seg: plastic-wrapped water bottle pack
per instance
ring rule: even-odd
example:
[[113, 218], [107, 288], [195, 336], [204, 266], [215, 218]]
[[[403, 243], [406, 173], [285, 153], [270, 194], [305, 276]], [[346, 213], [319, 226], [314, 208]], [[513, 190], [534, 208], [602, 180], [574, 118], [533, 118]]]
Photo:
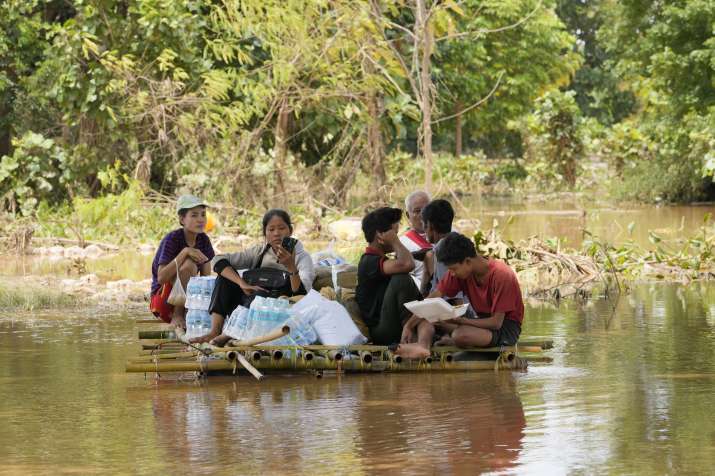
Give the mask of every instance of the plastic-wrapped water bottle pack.
[[186, 294], [186, 308], [188, 309], [208, 311], [213, 291], [215, 284], [216, 278], [212, 276], [196, 276], [190, 279], [187, 285]]
[[208, 310], [215, 283], [215, 277], [207, 276], [196, 276], [191, 278], [187, 284], [186, 295], [186, 306], [187, 310], [186, 319], [186, 337], [190, 339], [207, 334], [211, 328], [211, 318]]
[[317, 339], [317, 335], [310, 321], [304, 318], [301, 313], [293, 313], [290, 308], [290, 302], [285, 299], [265, 298], [258, 296], [253, 300], [250, 309], [240, 306], [233, 312], [224, 325], [223, 332], [238, 340], [244, 340], [268, 334], [276, 328], [286, 324], [290, 327], [290, 334], [266, 343], [270, 345], [308, 345], [314, 343]]

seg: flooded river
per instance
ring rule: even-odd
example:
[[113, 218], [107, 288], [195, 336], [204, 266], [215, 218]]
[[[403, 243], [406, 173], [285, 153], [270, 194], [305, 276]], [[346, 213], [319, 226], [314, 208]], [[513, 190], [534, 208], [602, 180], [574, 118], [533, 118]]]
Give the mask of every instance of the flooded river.
[[[627, 295], [554, 305], [527, 305], [523, 337], [553, 339], [552, 364], [532, 364], [528, 371], [406, 375], [272, 376], [259, 383], [246, 375], [197, 381], [156, 380], [151, 376], [124, 373], [125, 360], [138, 352], [135, 320], [148, 317], [144, 311], [54, 310], [35, 312], [0, 312], [0, 474], [219, 474], [369, 474], [378, 472], [412, 474], [711, 474], [715, 465], [715, 417], [712, 409], [715, 392], [715, 283], [639, 284]], [[639, 217], [636, 229], [663, 228], [678, 234], [698, 226], [709, 207], [631, 211], [589, 211], [585, 219], [606, 234], [626, 229], [634, 214]], [[540, 218], [516, 214], [509, 231], [514, 239], [533, 234], [570, 236], [578, 241], [581, 217], [543, 214]], [[145, 278], [148, 257], [136, 257], [136, 261], [115, 259], [89, 263], [100, 276]], [[31, 261], [12, 262], [2, 274], [63, 274], [68, 264]], [[483, 221], [502, 217], [498, 203], [483, 213]]]
[[533, 364], [526, 373], [493, 372], [420, 375], [346, 375], [316, 379], [310, 376], [273, 376], [259, 383], [248, 376], [211, 378], [207, 381], [160, 381], [124, 373], [124, 359], [137, 353], [135, 318], [145, 317], [144, 313], [63, 313], [5, 314], [0, 317], [0, 435], [1, 473], [93, 473], [300, 474], [398, 472], [414, 474], [472, 474], [480, 472], [546, 474], [597, 473], [632, 474], [711, 473], [715, 460], [715, 418], [711, 409], [715, 387], [715, 287], [709, 284], [673, 285], [640, 285], [625, 297], [595, 300], [586, 305], [529, 306], [524, 331], [528, 336], [554, 338], [553, 364]]

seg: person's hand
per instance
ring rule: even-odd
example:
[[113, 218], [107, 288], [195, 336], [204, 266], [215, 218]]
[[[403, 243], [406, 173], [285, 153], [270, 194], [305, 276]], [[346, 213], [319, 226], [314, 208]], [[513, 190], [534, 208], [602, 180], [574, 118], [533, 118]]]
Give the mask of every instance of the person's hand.
[[462, 325], [464, 320], [464, 318], [460, 317], [456, 317], [458, 318], [454, 318], [440, 321], [440, 322], [450, 324]]
[[401, 337], [400, 342], [402, 344], [410, 343], [412, 341], [413, 333], [413, 329], [411, 326], [405, 325], [403, 328]]
[[185, 248], [187, 251], [187, 255], [191, 260], [200, 265], [206, 263], [208, 259], [200, 250], [193, 248]]
[[286, 267], [290, 272], [296, 272], [295, 255], [295, 250], [291, 253], [284, 249], [282, 245], [278, 245], [274, 250], [276, 254], [279, 263]]
[[396, 231], [392, 228], [384, 232], [377, 232], [377, 238], [379, 243], [384, 244], [392, 244], [399, 240]]
[[264, 288], [257, 286], [251, 285], [244, 281], [243, 283], [239, 285], [246, 295], [251, 295], [257, 292], [266, 292], [268, 291]]

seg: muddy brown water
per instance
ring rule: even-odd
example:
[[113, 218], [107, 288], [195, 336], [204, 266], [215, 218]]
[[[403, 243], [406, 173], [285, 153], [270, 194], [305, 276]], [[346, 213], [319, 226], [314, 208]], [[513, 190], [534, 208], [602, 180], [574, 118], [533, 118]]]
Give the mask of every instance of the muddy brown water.
[[[711, 474], [715, 463], [715, 418], [712, 407], [715, 390], [715, 283], [668, 284], [643, 282], [626, 295], [595, 298], [589, 301], [527, 306], [523, 337], [553, 338], [552, 364], [533, 364], [526, 372], [422, 374], [341, 375], [317, 379], [308, 375], [272, 376], [258, 383], [248, 375], [213, 377], [206, 381], [164, 379], [157, 381], [151, 376], [124, 373], [125, 360], [138, 352], [135, 319], [147, 317], [143, 310], [119, 311], [96, 309], [0, 313], [0, 474], [116, 473], [129, 474], [371, 474], [376, 472], [414, 474]], [[109, 268], [126, 264], [106, 262]], [[682, 219], [671, 220], [678, 228]]]
[[156, 381], [150, 376], [123, 373], [125, 359], [137, 353], [135, 320], [144, 313], [83, 312], [3, 313], [0, 317], [0, 450], [0, 473], [194, 473], [357, 474], [383, 471], [416, 474], [473, 474], [479, 472], [546, 474], [589, 473], [640, 474], [710, 474], [715, 464], [715, 418], [711, 409], [715, 387], [715, 286], [697, 282], [689, 285], [643, 284], [621, 298], [595, 299], [585, 306], [571, 302], [558, 306], [528, 306], [524, 334], [554, 339], [553, 364], [534, 364], [524, 373], [389, 374], [328, 376], [320, 380], [308, 375], [272, 376], [260, 383], [247, 376], [211, 378], [207, 381]]

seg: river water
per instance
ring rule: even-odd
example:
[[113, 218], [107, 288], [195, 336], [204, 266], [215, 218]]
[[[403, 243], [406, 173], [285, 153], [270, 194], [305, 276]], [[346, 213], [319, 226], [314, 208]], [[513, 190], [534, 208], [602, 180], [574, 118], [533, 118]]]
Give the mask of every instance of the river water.
[[671, 284], [637, 284], [628, 295], [595, 298], [589, 301], [527, 306], [523, 337], [554, 339], [553, 364], [532, 364], [526, 372], [356, 375], [327, 376], [320, 380], [308, 375], [271, 376], [260, 383], [245, 375], [197, 381], [155, 380], [152, 375], [124, 374], [125, 359], [138, 354], [136, 319], [147, 318], [143, 309], [119, 312], [95, 309], [0, 313], [0, 474], [93, 473], [153, 474], [174, 473], [217, 474], [368, 474], [377, 472], [415, 474], [711, 474], [715, 465], [715, 418], [712, 407], [715, 390], [715, 286], [709, 283]]

